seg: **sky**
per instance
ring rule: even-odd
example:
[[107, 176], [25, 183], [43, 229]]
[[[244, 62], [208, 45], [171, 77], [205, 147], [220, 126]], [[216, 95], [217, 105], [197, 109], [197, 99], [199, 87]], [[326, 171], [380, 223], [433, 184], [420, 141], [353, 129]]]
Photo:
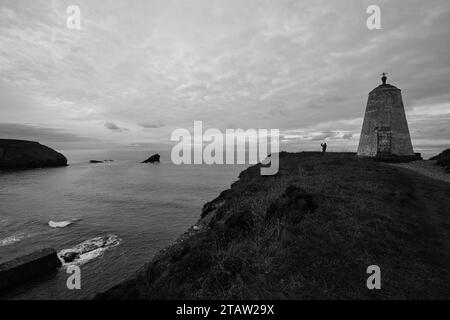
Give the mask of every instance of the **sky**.
[[[34, 1], [24, 0], [0, 0], [0, 137], [35, 140], [59, 149], [117, 148], [125, 147], [144, 148], [156, 145], [172, 146], [171, 133], [178, 128], [192, 129], [194, 121], [203, 121], [204, 128], [231, 129], [235, 128], [280, 129], [283, 150], [320, 149], [320, 143], [327, 140], [330, 150], [356, 151], [368, 93], [381, 83], [379, 73], [388, 72], [388, 82], [401, 88], [414, 147], [450, 146], [450, 18], [450, 2], [446, 0], [335, 1], [265, 0], [107, 0]], [[366, 25], [368, 5], [377, 4], [381, 10], [381, 30], [369, 30]], [[67, 28], [67, 8], [72, 4], [81, 8], [81, 31]]]

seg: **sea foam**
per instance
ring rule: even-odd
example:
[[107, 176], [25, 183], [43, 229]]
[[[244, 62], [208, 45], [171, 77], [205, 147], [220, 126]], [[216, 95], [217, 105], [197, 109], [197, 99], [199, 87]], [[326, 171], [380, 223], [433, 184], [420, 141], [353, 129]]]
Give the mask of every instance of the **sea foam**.
[[50, 227], [55, 228], [63, 228], [73, 223], [71, 222], [73, 221], [59, 221], [61, 222], [55, 221], [49, 221], [48, 224]]
[[66, 227], [70, 225], [74, 222], [80, 220], [76, 218], [73, 219], [61, 221], [54, 221], [52, 220], [48, 222], [48, 226], [52, 227], [53, 228], [62, 228]]
[[[80, 265], [84, 264], [100, 256], [107, 250], [120, 244], [122, 239], [115, 235], [111, 234], [109, 235], [96, 237], [85, 241], [77, 245], [72, 248], [62, 250], [57, 254], [64, 265], [69, 265], [73, 264]], [[65, 263], [64, 256], [72, 253], [77, 256], [72, 260], [74, 261], [66, 262]]]
[[0, 239], [0, 247], [5, 246], [7, 246], [15, 243], [21, 241], [24, 237], [25, 239], [25, 234], [23, 233], [21, 233], [19, 234], [7, 237], [3, 239]]

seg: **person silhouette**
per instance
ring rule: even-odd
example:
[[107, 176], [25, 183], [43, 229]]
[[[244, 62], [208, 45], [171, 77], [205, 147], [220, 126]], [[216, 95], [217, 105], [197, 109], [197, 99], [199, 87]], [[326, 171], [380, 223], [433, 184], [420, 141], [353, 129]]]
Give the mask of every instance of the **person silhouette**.
[[325, 142], [323, 143], [321, 143], [322, 151], [324, 154], [326, 151], [327, 147], [327, 143]]

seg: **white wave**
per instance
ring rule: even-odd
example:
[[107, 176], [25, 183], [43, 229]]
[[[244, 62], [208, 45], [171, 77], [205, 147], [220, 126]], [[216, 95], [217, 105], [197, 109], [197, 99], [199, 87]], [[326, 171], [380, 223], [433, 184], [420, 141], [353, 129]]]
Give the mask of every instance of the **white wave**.
[[59, 221], [61, 222], [53, 221], [49, 221], [48, 224], [50, 227], [55, 228], [63, 228], [71, 224], [73, 223], [70, 221]]
[[79, 258], [72, 262], [73, 263], [78, 265], [82, 265], [102, 255], [104, 251], [105, 251], [109, 248], [100, 248], [96, 249], [80, 255]]
[[[80, 265], [84, 264], [100, 256], [107, 250], [120, 244], [121, 239], [115, 235], [108, 235], [106, 236], [102, 236], [87, 240], [79, 244], [72, 248], [68, 249], [64, 249], [59, 252], [58, 255], [63, 265], [69, 265], [73, 264]], [[63, 256], [72, 252], [76, 256], [73, 261], [67, 262], [64, 261]]]
[[70, 219], [72, 220], [58, 221], [54, 221], [52, 220], [48, 222], [48, 225], [53, 228], [62, 228], [66, 227], [70, 225], [74, 222], [78, 220], [79, 219]]
[[3, 246], [7, 246], [15, 243], [21, 241], [24, 237], [25, 239], [25, 234], [23, 233], [21, 233], [16, 235], [10, 236], [0, 240], [0, 247]]

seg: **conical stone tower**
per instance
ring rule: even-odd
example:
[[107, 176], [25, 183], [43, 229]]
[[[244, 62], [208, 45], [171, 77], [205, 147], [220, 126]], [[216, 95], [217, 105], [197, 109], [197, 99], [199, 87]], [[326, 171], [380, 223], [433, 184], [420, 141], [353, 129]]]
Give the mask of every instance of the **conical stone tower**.
[[386, 83], [387, 78], [386, 73], [382, 73], [382, 84], [372, 90], [369, 94], [358, 148], [357, 155], [363, 157], [390, 158], [398, 156], [409, 158], [415, 158], [412, 145], [400, 89], [392, 85]]

